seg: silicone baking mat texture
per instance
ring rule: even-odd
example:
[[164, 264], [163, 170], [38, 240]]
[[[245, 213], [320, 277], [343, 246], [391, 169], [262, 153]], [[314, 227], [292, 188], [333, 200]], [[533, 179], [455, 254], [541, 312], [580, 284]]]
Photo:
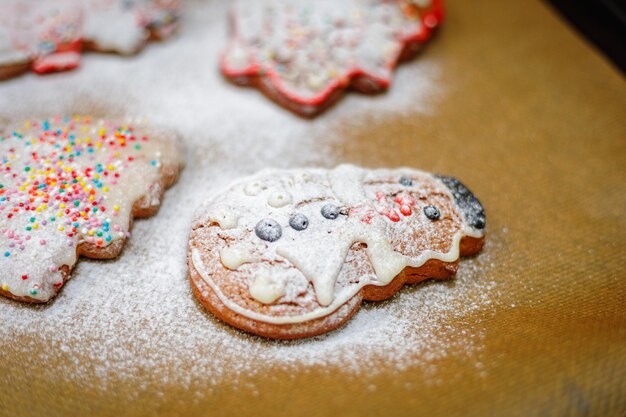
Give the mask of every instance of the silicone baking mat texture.
[[[356, 106], [354, 121], [332, 125], [326, 163], [349, 162], [375, 167], [406, 165], [459, 177], [479, 196], [487, 211], [487, 245], [479, 256], [464, 261], [457, 280], [406, 288], [392, 300], [364, 307], [369, 314], [439, 285], [440, 291], [452, 291], [470, 277], [477, 291], [484, 290], [490, 300], [462, 315], [449, 317], [447, 340], [472, 340], [472, 354], [464, 354], [462, 345], [424, 361], [418, 357], [392, 358], [383, 351], [359, 364], [359, 352], [353, 352], [354, 363], [304, 361], [289, 367], [250, 362], [245, 368], [226, 368], [218, 375], [207, 375], [187, 351], [169, 353], [183, 360], [157, 364], [166, 374], [190, 376], [187, 384], [154, 376], [156, 367], [128, 365], [127, 373], [114, 381], [87, 357], [64, 355], [59, 345], [28, 331], [0, 332], [0, 416], [281, 415], [329, 416], [374, 415], [625, 416], [626, 408], [626, 84], [623, 77], [543, 3], [531, 1], [448, 0], [446, 24], [416, 61], [403, 65], [387, 98], [350, 97], [313, 122], [298, 121], [298, 135], [345, 114], [347, 106]], [[206, 47], [209, 42], [194, 37], [193, 10], [202, 6], [191, 1], [178, 38], [152, 46], [135, 58], [88, 56], [79, 72], [40, 78], [29, 75], [0, 84], [0, 115], [10, 120], [16, 107], [26, 116], [30, 107], [44, 112], [37, 95], [48, 86], [64, 97], [105, 94], [80, 83], [98, 62], [113, 62], [132, 72], [156, 53], [171, 53], [179, 83], [190, 83], [215, 70], [217, 50]], [[137, 223], [138, 235], [117, 262], [83, 262], [52, 307], [22, 307], [11, 301], [0, 299], [1, 326], [12, 325], [23, 311], [41, 315], [38, 325], [44, 326], [50, 311], [63, 311], [75, 289], [95, 278], [88, 271], [110, 271], [149, 254], [144, 237], [157, 218]], [[438, 69], [432, 81], [439, 92], [418, 106], [408, 99], [402, 111], [374, 113], [372, 117], [358, 117], [360, 103], [373, 103], [416, 93], [407, 74], [427, 62]], [[202, 158], [218, 165], [221, 158], [238, 158], [208, 146], [195, 149], [180, 183], [166, 195], [160, 216], [176, 216], [177, 188], [194, 179]], [[239, 338], [239, 343], [271, 347], [274, 343], [241, 335], [202, 312], [206, 325]], [[253, 91], [232, 87], [230, 94], [254, 100], [273, 114], [286, 113]], [[158, 258], [184, 253], [185, 236], [172, 237], [179, 249], [157, 244], [150, 248]], [[186, 345], [164, 346], [157, 340], [142, 340], [142, 365], [160, 351]], [[194, 108], [185, 116], [167, 123], [189, 137], [202, 131], [185, 127], [193, 120]], [[190, 67], [179, 53], [189, 41], [206, 66]], [[203, 354], [203, 361], [229, 361], [229, 346]], [[185, 106], [187, 102], [161, 98], [160, 108]], [[69, 346], [89, 351], [83, 340], [67, 335]], [[242, 161], [223, 175], [236, 176], [249, 157], [241, 153]], [[116, 325], [119, 337], [129, 337], [123, 316]], [[117, 74], [115, 92], [125, 87], [124, 72]], [[298, 152], [296, 142], [275, 152]], [[191, 295], [183, 275], [176, 280]], [[405, 342], [414, 343], [421, 335], [414, 335]], [[114, 313], [106, 312], [101, 320], [109, 320]], [[447, 350], [446, 342], [434, 347]], [[144, 75], [158, 74], [159, 67]], [[178, 223], [189, 224], [189, 216]]]

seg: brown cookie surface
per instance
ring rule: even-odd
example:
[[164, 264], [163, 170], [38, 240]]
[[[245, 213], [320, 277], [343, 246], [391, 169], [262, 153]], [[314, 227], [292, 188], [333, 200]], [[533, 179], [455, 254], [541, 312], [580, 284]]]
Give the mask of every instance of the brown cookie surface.
[[459, 257], [476, 253], [481, 249], [484, 239], [485, 212], [476, 198], [459, 182], [449, 177], [438, 177], [420, 171], [402, 168], [394, 170], [367, 170], [348, 165], [343, 165], [331, 170], [322, 169], [265, 171], [235, 183], [200, 209], [191, 231], [188, 260], [190, 278], [194, 292], [205, 306], [220, 318], [236, 327], [271, 338], [298, 338], [323, 333], [339, 327], [355, 313], [363, 300], [381, 300], [391, 297], [406, 283], [415, 283], [428, 278], [448, 278], [456, 273]]
[[143, 121], [130, 121], [126, 123], [78, 116], [27, 121], [4, 131], [0, 138], [0, 248], [1, 260], [0, 293], [17, 300], [31, 302], [46, 302], [54, 296], [66, 282], [80, 255], [97, 259], [110, 259], [119, 255], [130, 232], [134, 217], [151, 217], [158, 209], [165, 189], [174, 183], [182, 166], [182, 153], [175, 134], [162, 129], [148, 127]]

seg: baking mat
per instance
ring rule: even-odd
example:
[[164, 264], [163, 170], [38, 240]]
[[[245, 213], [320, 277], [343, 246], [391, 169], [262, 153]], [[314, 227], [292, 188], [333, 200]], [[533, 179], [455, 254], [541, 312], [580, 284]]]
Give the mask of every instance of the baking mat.
[[[227, 2], [188, 2], [181, 30], [177, 38], [150, 46], [135, 59], [93, 54], [86, 57], [79, 71], [42, 77], [28, 75], [0, 84], [0, 116], [2, 123], [34, 115], [78, 112], [139, 115], [179, 131], [188, 146], [188, 164], [178, 184], [167, 193], [158, 216], [136, 222], [133, 235], [120, 259], [104, 262], [83, 259], [56, 300], [43, 308], [0, 299], [0, 416], [229, 415], [528, 415], [622, 416], [626, 410], [626, 286], [624, 282], [626, 183], [626, 86], [622, 77], [541, 2], [450, 1], [446, 25], [420, 57], [399, 69], [390, 92], [373, 98], [352, 94], [313, 122], [298, 119], [263, 98], [257, 91], [228, 85], [217, 72], [217, 53], [226, 41]], [[366, 304], [346, 327], [329, 335], [299, 342], [272, 342], [244, 334], [217, 321], [194, 300], [185, 277], [186, 238], [194, 208], [233, 178], [267, 167], [332, 166], [343, 161], [374, 167], [408, 165], [461, 178], [482, 201], [487, 211], [487, 244], [479, 256], [463, 260], [457, 278], [444, 282], [429, 282], [406, 288], [388, 302]]]

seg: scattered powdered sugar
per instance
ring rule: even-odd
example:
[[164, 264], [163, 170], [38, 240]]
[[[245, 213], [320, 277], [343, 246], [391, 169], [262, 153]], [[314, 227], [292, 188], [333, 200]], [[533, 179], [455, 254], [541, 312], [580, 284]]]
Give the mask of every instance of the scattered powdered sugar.
[[427, 369], [445, 355], [459, 355], [480, 365], [480, 333], [458, 328], [465, 318], [488, 309], [494, 285], [484, 279], [495, 244], [488, 241], [483, 255], [463, 261], [456, 279], [442, 282], [429, 282], [406, 288], [388, 302], [367, 303], [347, 325], [335, 332], [308, 340], [289, 342], [268, 341], [235, 330], [217, 320], [193, 298], [186, 274], [187, 237], [195, 208], [235, 178], [269, 166], [290, 168], [306, 165], [332, 166], [342, 162], [329, 151], [341, 139], [336, 132], [339, 126], [374, 122], [391, 114], [426, 112], [436, 99], [437, 64], [420, 59], [400, 67], [390, 93], [372, 97], [350, 94], [334, 108], [314, 121], [301, 120], [267, 100], [257, 91], [233, 86], [224, 81], [218, 70], [218, 53], [226, 42], [227, 2], [187, 3], [179, 35], [165, 42], [148, 46], [140, 56], [132, 58], [94, 54], [85, 56], [81, 70], [38, 78], [30, 74], [0, 84], [0, 121], [46, 114], [85, 112], [144, 115], [152, 121], [178, 130], [187, 144], [188, 163], [178, 183], [166, 193], [160, 212], [153, 218], [136, 222], [130, 239], [120, 258], [110, 261], [81, 260], [64, 288], [53, 302], [43, 306], [24, 305], [1, 298], [0, 304], [0, 352], [39, 363], [42, 377], [61, 378], [105, 386], [121, 379], [135, 379], [143, 372], [164, 383], [190, 385], [198, 381], [213, 385], [225, 377], [257, 373], [271, 367], [335, 366], [349, 372], [377, 372], [371, 362], [380, 360], [380, 369], [422, 366]]

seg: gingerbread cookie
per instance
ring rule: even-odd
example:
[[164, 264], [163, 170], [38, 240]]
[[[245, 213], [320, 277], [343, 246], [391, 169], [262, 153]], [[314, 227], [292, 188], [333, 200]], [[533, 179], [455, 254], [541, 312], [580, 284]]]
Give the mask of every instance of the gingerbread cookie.
[[430, 37], [443, 18], [443, 0], [349, 0], [341, 1], [323, 0], [312, 2], [293, 0], [274, 0], [266, 2], [240, 0], [235, 3], [232, 15], [232, 39], [221, 57], [221, 70], [226, 77], [237, 84], [256, 86], [277, 103], [301, 116], [309, 117], [317, 115], [335, 102], [348, 87], [363, 93], [377, 93], [389, 87], [397, 62], [413, 57]]
[[409, 168], [369, 170], [349, 165], [342, 165], [334, 169], [266, 170], [235, 183], [203, 205], [193, 223], [188, 254], [189, 275], [193, 291], [203, 304], [219, 318], [238, 328], [267, 337], [285, 339], [313, 336], [338, 328], [357, 311], [363, 300], [382, 300], [391, 297], [404, 285], [430, 278], [448, 278], [456, 273], [460, 256], [474, 255], [483, 247], [485, 216], [482, 205], [464, 185], [452, 177], [438, 176]]
[[175, 135], [162, 129], [151, 128], [141, 121], [134, 123], [119, 123], [82, 116], [69, 118], [56, 117], [41, 121], [27, 121], [20, 126], [0, 132], [0, 294], [22, 301], [37, 303], [45, 302], [54, 297], [68, 278], [80, 255], [100, 259], [114, 258], [121, 252], [125, 239], [129, 237], [133, 218], [150, 216], [157, 211], [165, 188], [174, 183], [182, 165], [182, 155]]

